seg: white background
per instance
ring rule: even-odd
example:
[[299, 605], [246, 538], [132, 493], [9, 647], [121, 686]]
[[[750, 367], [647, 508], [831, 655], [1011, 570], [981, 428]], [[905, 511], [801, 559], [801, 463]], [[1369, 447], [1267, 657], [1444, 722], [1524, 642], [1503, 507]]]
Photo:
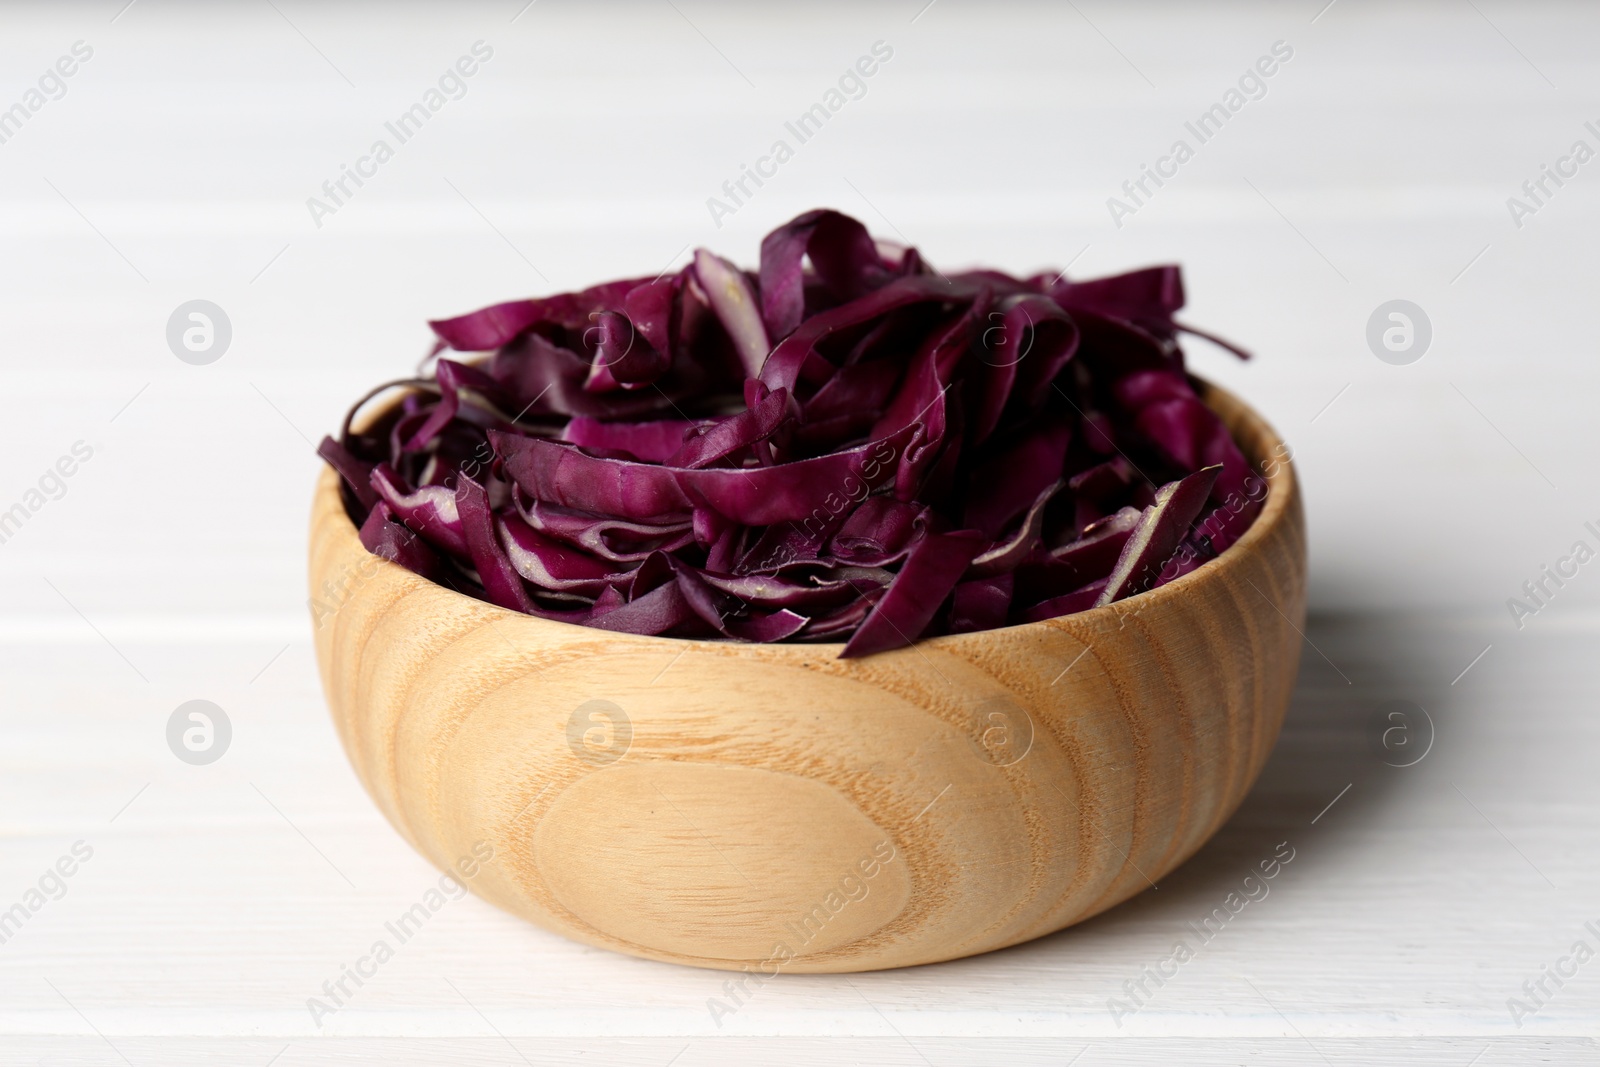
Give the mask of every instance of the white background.
[[[0, 109], [81, 39], [94, 55], [0, 151], [0, 511], [80, 440], [94, 455], [0, 552], [0, 910], [80, 839], [94, 855], [0, 950], [0, 1061], [43, 1064], [606, 1063], [1145, 1064], [1596, 1063], [1600, 962], [1591, 962], [1518, 1028], [1506, 1003], [1600, 919], [1596, 683], [1600, 563], [1590, 564], [1519, 630], [1505, 602], [1599, 521], [1595, 288], [1600, 162], [1591, 162], [1518, 228], [1505, 201], [1600, 122], [1600, 12], [1574, 4], [1305, 2], [1252, 5], [981, 5], [971, 0], [840, 5], [490, 3], [327, 7], [296, 0], [213, 6], [111, 1], [0, 12]], [[1190, 364], [1255, 403], [1293, 445], [1309, 500], [1312, 614], [1300, 683], [1277, 753], [1239, 814], [1202, 853], [1151, 891], [1089, 923], [1016, 949], [945, 965], [845, 978], [783, 976], [718, 1028], [706, 1010], [724, 976], [587, 950], [468, 899], [453, 903], [320, 1030], [304, 1004], [436, 878], [367, 802], [337, 746], [315, 679], [302, 571], [315, 442], [369, 384], [406, 373], [428, 344], [425, 318], [677, 265], [699, 244], [752, 263], [761, 234], [801, 210], [834, 205], [943, 264], [1095, 274], [1179, 260], [1192, 297], [1185, 317], [1256, 351], [1248, 365], [1195, 341]], [[1271, 889], [1120, 1027], [1106, 1003], [1286, 839], [1297, 853]], [[1294, 50], [1267, 87], [1119, 229], [1105, 203], [1205, 110], [1280, 39]], [[705, 203], [881, 39], [894, 58], [722, 228]], [[317, 226], [305, 205], [479, 39], [494, 57], [354, 198]], [[1385, 699], [1427, 708], [1437, 737], [1422, 763], [1395, 770], [1368, 750], [1367, 716]], [[218, 702], [234, 724], [231, 749], [207, 768], [180, 763], [164, 741], [168, 715], [193, 697]], [[1395, 297], [1426, 309], [1434, 341], [1419, 363], [1387, 366], [1367, 348], [1367, 316]], [[167, 316], [195, 297], [225, 308], [234, 340], [217, 363], [187, 366], [166, 347]]]

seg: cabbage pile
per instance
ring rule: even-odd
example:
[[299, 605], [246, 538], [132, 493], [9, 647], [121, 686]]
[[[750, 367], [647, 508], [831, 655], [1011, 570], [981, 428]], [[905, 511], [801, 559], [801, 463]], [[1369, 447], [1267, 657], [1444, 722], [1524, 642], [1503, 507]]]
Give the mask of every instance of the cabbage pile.
[[[845, 641], [842, 657], [877, 653], [929, 637], [1041, 620], [1124, 599], [1185, 574], [1234, 543], [1259, 511], [1265, 490], [1219, 418], [1198, 399], [1176, 340], [1183, 292], [1179, 268], [1167, 265], [1085, 282], [1043, 273], [1023, 280], [991, 269], [944, 275], [911, 249], [873, 239], [859, 221], [829, 209], [801, 214], [763, 239], [758, 272], [750, 273], [703, 249], [676, 274], [611, 282], [578, 292], [505, 303], [430, 324], [437, 337], [430, 374], [387, 384], [363, 399], [318, 451], [342, 475], [346, 504], [366, 549], [434, 581], [517, 612], [624, 633], [759, 641]], [[396, 386], [402, 397], [357, 431], [356, 413]]]

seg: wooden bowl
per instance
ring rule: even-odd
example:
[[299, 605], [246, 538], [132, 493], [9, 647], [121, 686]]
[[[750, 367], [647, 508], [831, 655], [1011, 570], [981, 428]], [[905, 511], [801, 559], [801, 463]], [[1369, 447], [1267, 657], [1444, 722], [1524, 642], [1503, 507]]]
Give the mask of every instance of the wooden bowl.
[[711, 968], [798, 972], [848, 972], [942, 961], [1016, 944], [1084, 920], [1142, 891], [1194, 853], [1236, 809], [1273, 747], [1296, 675], [1305, 605], [1305, 523], [1293, 471], [1273, 430], [1234, 396], [1212, 386], [1204, 392], [1271, 489], [1262, 512], [1245, 536], [1214, 561], [1155, 591], [1071, 616], [986, 632], [938, 637], [890, 653], [840, 661], [838, 644], [761, 645], [616, 634], [522, 615], [458, 594], [366, 553], [341, 503], [335, 475], [325, 470], [315, 495], [309, 563], [317, 652], [328, 703], [355, 771], [391, 823], [428, 859], [498, 906], [576, 940], [635, 955]]

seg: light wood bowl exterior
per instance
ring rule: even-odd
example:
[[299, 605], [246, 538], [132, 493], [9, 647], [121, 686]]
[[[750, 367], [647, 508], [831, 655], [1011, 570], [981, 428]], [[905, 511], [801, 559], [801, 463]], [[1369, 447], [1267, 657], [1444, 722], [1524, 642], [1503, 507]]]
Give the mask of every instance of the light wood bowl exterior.
[[982, 633], [942, 637], [864, 659], [838, 660], [839, 645], [755, 645], [617, 634], [524, 616], [456, 593], [364, 552], [328, 470], [315, 491], [309, 573], [321, 679], [342, 743], [367, 790], [399, 833], [442, 870], [494, 849], [466, 885], [500, 907], [581, 942], [658, 960], [750, 972], [849, 972], [943, 961], [1019, 943], [1082, 921], [1144, 890], [1198, 850], [1239, 805], [1274, 745], [1297, 671], [1305, 606], [1305, 529], [1299, 490], [1276, 434], [1242, 402], [1214, 386], [1206, 394], [1271, 488], [1263, 511], [1241, 542], [1189, 575], [1144, 595], [1072, 616]]

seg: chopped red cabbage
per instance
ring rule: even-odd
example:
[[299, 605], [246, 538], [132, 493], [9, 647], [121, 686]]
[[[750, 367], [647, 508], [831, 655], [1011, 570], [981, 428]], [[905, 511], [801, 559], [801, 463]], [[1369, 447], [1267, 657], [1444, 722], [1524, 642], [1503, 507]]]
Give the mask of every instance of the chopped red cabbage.
[[[991, 269], [941, 275], [914, 250], [877, 242], [856, 219], [822, 209], [804, 214], [767, 235], [754, 273], [702, 249], [676, 274], [501, 304], [432, 324], [440, 349], [470, 355], [436, 360], [430, 377], [399, 380], [368, 395], [318, 451], [343, 479], [345, 504], [368, 550], [431, 579], [512, 610], [617, 632], [754, 641], [845, 641], [841, 656], [870, 655], [942, 633], [965, 633], [1054, 617], [1133, 596], [1184, 575], [1236, 541], [1258, 514], [1266, 490], [1219, 418], [1200, 401], [1178, 345], [1176, 314], [1185, 301], [1179, 268], [1169, 265], [1083, 282], [1045, 273], [1024, 280]], [[389, 387], [402, 398], [357, 432], [355, 413]]]

